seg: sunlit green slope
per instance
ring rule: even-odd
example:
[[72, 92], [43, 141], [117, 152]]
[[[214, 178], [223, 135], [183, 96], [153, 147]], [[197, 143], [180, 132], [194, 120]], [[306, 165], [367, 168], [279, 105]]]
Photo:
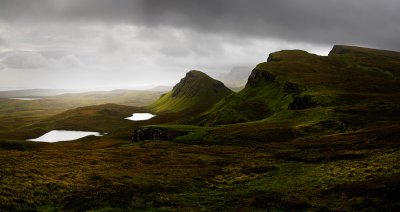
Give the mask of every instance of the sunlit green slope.
[[216, 103], [233, 92], [225, 86], [222, 82], [218, 81], [199, 71], [189, 71], [186, 75], [179, 83], [175, 85], [172, 91], [163, 95], [154, 103], [149, 106], [150, 109], [156, 112], [170, 112], [193, 111], [202, 111], [208, 109]]

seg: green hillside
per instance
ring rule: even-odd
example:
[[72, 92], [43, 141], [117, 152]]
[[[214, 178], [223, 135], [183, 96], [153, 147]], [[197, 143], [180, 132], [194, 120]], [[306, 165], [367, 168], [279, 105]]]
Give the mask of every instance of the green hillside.
[[140, 112], [144, 111], [143, 108], [113, 104], [104, 104], [102, 105], [98, 105], [82, 107], [65, 111], [58, 114], [44, 117], [39, 117], [33, 121], [25, 123], [23, 122], [18, 124], [14, 127], [7, 129], [2, 129], [0, 132], [0, 137], [14, 140], [15, 139], [29, 139], [41, 136], [51, 130], [67, 130], [90, 131], [95, 131], [109, 133], [113, 132], [118, 129], [124, 127], [130, 127], [131, 121], [123, 119], [130, 116], [135, 112]]
[[[90, 128], [87, 126], [92, 126], [104, 128], [108, 128], [107, 122], [103, 122], [97, 120], [92, 120], [92, 116], [87, 115], [75, 118], [82, 120], [74, 123], [73, 119], [69, 119], [72, 113], [96, 107], [105, 109], [110, 106], [108, 109], [127, 114], [126, 109], [114, 107], [113, 105], [127, 105], [133, 108], [144, 106], [154, 102], [161, 94], [161, 92], [156, 91], [116, 90], [112, 91], [99, 91], [79, 93], [72, 93], [53, 96], [47, 96], [34, 101], [29, 101], [15, 100], [4, 98], [0, 98], [0, 138], [14, 139], [17, 138], [21, 139], [30, 138], [43, 134], [46, 130], [53, 129], [52, 126], [64, 127], [67, 124], [61, 124], [68, 121], [69, 128], [75, 127], [77, 130], [82, 124], [86, 125], [85, 129]], [[108, 118], [117, 120], [120, 116], [113, 117], [111, 113]], [[27, 92], [23, 91], [12, 91], [11, 94], [16, 92], [23, 94]], [[40, 127], [36, 127], [38, 123], [42, 123]], [[54, 120], [53, 116], [63, 113], [57, 116]], [[73, 110], [65, 114], [68, 110]], [[34, 90], [38, 92], [43, 90]], [[48, 124], [43, 124], [45, 122]]]
[[329, 108], [350, 105], [357, 105], [361, 107], [373, 107], [383, 101], [387, 102], [398, 101], [396, 97], [400, 94], [400, 86], [398, 82], [400, 54], [395, 52], [346, 46], [335, 46], [328, 56], [320, 56], [297, 50], [286, 50], [270, 54], [267, 61], [257, 65], [251, 74], [245, 88], [241, 91], [228, 97], [200, 116], [197, 120], [204, 125], [213, 125], [234, 123], [258, 120], [291, 113], [290, 110], [301, 110], [311, 108], [324, 108], [320, 110], [329, 110]]
[[188, 72], [184, 78], [177, 84], [174, 87], [170, 92], [163, 95], [154, 103], [149, 106], [150, 109], [158, 113], [163, 112], [202, 111], [208, 109], [225, 97], [229, 95], [233, 92], [225, 86], [222, 82], [218, 81], [199, 71], [193, 71]]

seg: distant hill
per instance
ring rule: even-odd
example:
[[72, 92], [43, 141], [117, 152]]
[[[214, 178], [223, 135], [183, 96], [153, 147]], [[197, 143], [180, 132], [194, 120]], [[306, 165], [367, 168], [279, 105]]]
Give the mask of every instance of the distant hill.
[[154, 87], [146, 90], [149, 91], [169, 91], [174, 87], [170, 86], [158, 86]]
[[244, 86], [246, 84], [248, 76], [250, 75], [251, 71], [254, 67], [248, 66], [240, 66], [236, 67], [233, 67], [228, 73], [220, 74], [217, 78], [223, 82], [229, 87], [235, 88], [239, 88]]
[[181, 79], [181, 81], [173, 87], [172, 91], [163, 95], [154, 103], [149, 106], [149, 108], [156, 112], [164, 112], [168, 111], [172, 112], [189, 111], [202, 111], [208, 109], [216, 103], [227, 96], [233, 93], [230, 89], [226, 87], [223, 83], [212, 78], [202, 72], [193, 70], [187, 73], [185, 77]]
[[139, 107], [111, 104], [103, 104], [101, 105], [97, 105], [75, 108], [46, 118], [32, 124], [25, 125], [20, 128], [21, 133], [16, 135], [12, 134], [15, 137], [20, 137], [25, 139], [37, 137], [51, 130], [67, 130], [90, 131], [95, 131], [111, 133], [120, 128], [128, 126], [134, 122], [124, 119], [130, 116], [135, 112], [142, 112], [145, 110]]
[[78, 106], [87, 106], [91, 105], [111, 103], [127, 105], [134, 106], [144, 106], [155, 101], [163, 92], [159, 91], [141, 90], [126, 90], [118, 89], [120, 90], [104, 91], [94, 91], [81, 93], [71, 94], [64, 94], [56, 96], [50, 97], [45, 98], [51, 100], [62, 100], [67, 101], [72, 103], [77, 102]]
[[113, 104], [104, 104], [102, 105], [98, 105], [83, 107], [76, 108], [53, 116], [46, 121], [42, 122], [41, 125], [45, 126], [50, 129], [58, 129], [81, 130], [98, 130], [108, 132], [112, 129], [116, 128], [122, 125], [124, 121], [127, 122], [124, 118], [131, 116], [133, 112], [143, 111], [142, 109], [137, 107], [121, 105]]
[[0, 91], [0, 98], [4, 98], [23, 97], [41, 97], [58, 95], [68, 93], [77, 93], [82, 92], [82, 90], [78, 90], [70, 89], [72, 90], [66, 89], [29, 89], [25, 90], [16, 90]]
[[396, 52], [349, 46], [334, 46], [329, 56], [320, 56], [299, 50], [286, 50], [273, 53], [269, 55], [267, 62], [258, 64], [249, 77], [245, 88], [238, 93], [230, 96], [217, 104], [210, 110], [201, 115], [201, 124], [208, 125], [216, 125], [251, 121], [281, 116], [290, 117], [291, 112], [311, 108], [324, 108], [329, 111], [328, 107], [336, 107], [348, 105], [357, 105], [367, 111], [371, 111], [380, 102], [399, 102], [400, 86], [398, 79], [400, 71], [400, 53]]

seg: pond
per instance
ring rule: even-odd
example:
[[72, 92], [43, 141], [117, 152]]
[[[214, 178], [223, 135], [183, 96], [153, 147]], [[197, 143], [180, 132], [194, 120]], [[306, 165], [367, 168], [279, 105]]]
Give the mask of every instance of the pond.
[[150, 113], [132, 113], [134, 114], [130, 117], [124, 118], [132, 121], [139, 121], [148, 120], [156, 116]]
[[88, 136], [102, 136], [101, 133], [97, 132], [79, 131], [58, 130], [57, 130], [53, 130], [37, 138], [33, 139], [28, 139], [28, 141], [48, 142], [52, 142], [69, 141], [75, 140]]
[[8, 98], [8, 99], [13, 100], [17, 100], [28, 101], [39, 100], [42, 98]]

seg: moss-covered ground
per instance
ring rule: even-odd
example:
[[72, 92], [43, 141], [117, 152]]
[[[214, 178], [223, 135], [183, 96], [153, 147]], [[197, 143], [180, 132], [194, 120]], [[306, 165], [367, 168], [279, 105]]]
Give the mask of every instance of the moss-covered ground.
[[[1, 141], [0, 206], [3, 210], [38, 210], [47, 211], [62, 210], [71, 211], [94, 210], [194, 210], [221, 211], [244, 210], [332, 210], [342, 210], [346, 211], [368, 209], [394, 210], [399, 207], [399, 168], [400, 151], [398, 147], [400, 127], [388, 122], [374, 125], [352, 132], [309, 138], [291, 139], [283, 129], [262, 139], [251, 137], [248, 144], [235, 145], [235, 142], [220, 140], [217, 144], [197, 143], [189, 143], [154, 141], [131, 143], [128, 139], [100, 138], [90, 137], [73, 142], [63, 142], [51, 144], [29, 142]], [[223, 137], [225, 131], [217, 131], [213, 135]]]

